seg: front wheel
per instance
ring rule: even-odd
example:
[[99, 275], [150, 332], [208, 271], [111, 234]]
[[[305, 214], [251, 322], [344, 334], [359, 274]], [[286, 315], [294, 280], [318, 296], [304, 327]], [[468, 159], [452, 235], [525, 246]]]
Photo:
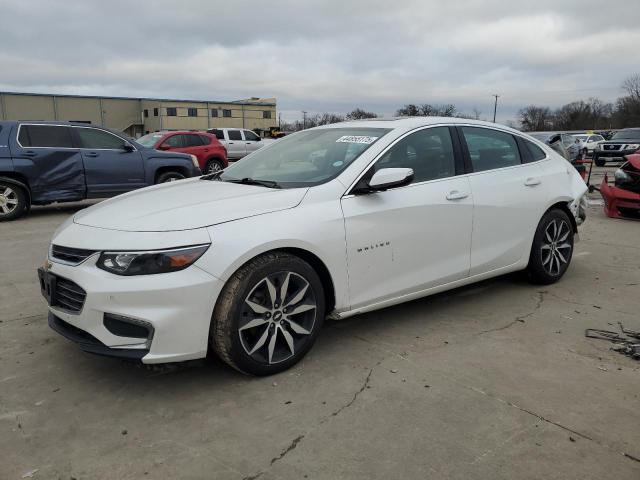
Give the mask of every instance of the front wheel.
[[224, 167], [223, 163], [219, 160], [209, 160], [206, 165], [204, 174], [210, 174], [215, 173], [223, 169]]
[[562, 277], [568, 268], [572, 257], [574, 242], [574, 232], [569, 216], [563, 211], [556, 208], [546, 213], [541, 220], [536, 231], [527, 268], [530, 277], [535, 283], [546, 284], [554, 283]]
[[15, 220], [27, 212], [29, 206], [28, 197], [25, 191], [21, 188], [13, 184], [0, 181], [0, 221], [6, 221]]
[[241, 372], [256, 375], [270, 375], [287, 369], [299, 361], [311, 348], [323, 323], [325, 312], [324, 290], [318, 275], [309, 264], [297, 257], [283, 252], [273, 252], [253, 259], [238, 270], [228, 281], [219, 297], [213, 314], [210, 335], [210, 345], [222, 360]]
[[598, 158], [594, 160], [595, 165], [599, 167], [604, 167], [606, 163], [606, 161], [599, 158]]
[[179, 172], [173, 171], [168, 171], [170, 172], [165, 172], [159, 175], [156, 182], [157, 184], [176, 181], [179, 180], [186, 178], [185, 175]]

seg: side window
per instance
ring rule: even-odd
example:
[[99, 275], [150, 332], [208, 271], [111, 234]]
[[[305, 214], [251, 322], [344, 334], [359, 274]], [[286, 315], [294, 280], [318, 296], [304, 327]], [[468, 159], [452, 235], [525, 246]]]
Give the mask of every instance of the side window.
[[530, 154], [531, 161], [538, 161], [546, 158], [546, 153], [542, 149], [532, 142], [528, 141], [529, 140], [522, 139], [522, 141], [525, 145]]
[[163, 144], [172, 148], [181, 148], [184, 146], [183, 139], [183, 135], [174, 135], [170, 137], [163, 142]]
[[61, 148], [72, 148], [73, 146], [70, 127], [47, 125], [21, 125], [18, 141], [24, 147], [38, 147]]
[[223, 140], [225, 139], [224, 135], [224, 131], [217, 129], [213, 129], [215, 130], [211, 130], [210, 133], [214, 134], [218, 140]]
[[207, 136], [203, 135], [199, 135], [203, 145], [209, 145], [211, 142], [211, 138]]
[[375, 163], [374, 167], [375, 171], [385, 168], [412, 168], [414, 172], [414, 183], [442, 178], [450, 177], [455, 175], [455, 162], [451, 137], [447, 127], [435, 127], [421, 130], [406, 137], [398, 142]]
[[242, 138], [240, 130], [227, 130], [227, 132], [229, 140], [242, 140]]
[[184, 135], [184, 146], [187, 147], [191, 147], [202, 146], [202, 141], [200, 136], [195, 134], [190, 134], [188, 135]]
[[253, 132], [248, 130], [244, 130], [244, 132], [245, 140], [250, 141], [258, 141], [259, 139], [259, 137]]
[[122, 149], [124, 144], [124, 140], [116, 136], [104, 131], [92, 128], [75, 128], [79, 139], [81, 148], [90, 149]]
[[504, 132], [478, 127], [461, 127], [462, 132], [468, 148], [474, 172], [477, 172], [519, 165], [521, 160], [516, 141], [512, 135]]

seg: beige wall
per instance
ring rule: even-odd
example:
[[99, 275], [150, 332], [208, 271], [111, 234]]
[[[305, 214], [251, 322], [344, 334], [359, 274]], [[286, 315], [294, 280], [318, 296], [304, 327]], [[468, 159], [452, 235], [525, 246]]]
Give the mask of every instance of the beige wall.
[[[127, 99], [17, 94], [0, 94], [0, 119], [17, 120], [87, 121], [95, 125], [101, 125], [133, 135], [161, 130], [204, 130], [217, 127], [230, 127], [267, 130], [277, 126], [276, 109], [275, 105], [264, 105], [228, 103], [216, 103], [192, 101], [174, 101], [139, 99]], [[177, 108], [177, 116], [167, 116], [167, 108]], [[188, 108], [197, 108], [197, 117], [188, 116]], [[264, 119], [262, 113], [266, 110], [271, 112], [271, 119]], [[226, 109], [231, 110], [231, 117], [224, 117], [222, 112]], [[218, 117], [211, 117], [211, 109], [218, 110]], [[158, 109], [159, 116], [153, 116], [154, 108]], [[148, 110], [148, 116], [144, 117], [144, 109]]]

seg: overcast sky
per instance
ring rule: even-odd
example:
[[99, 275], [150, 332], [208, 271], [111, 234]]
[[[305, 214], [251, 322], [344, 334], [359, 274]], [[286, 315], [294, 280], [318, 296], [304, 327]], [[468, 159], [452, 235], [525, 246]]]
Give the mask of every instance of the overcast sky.
[[284, 119], [301, 117], [300, 110], [346, 112], [358, 106], [388, 116], [405, 103], [453, 103], [469, 113], [474, 107], [482, 111], [482, 117], [492, 118], [494, 92], [500, 95], [498, 121], [513, 119], [519, 107], [532, 103], [556, 106], [593, 95], [611, 101], [623, 94], [619, 86], [625, 77], [640, 70], [640, 5], [637, 0], [552, 0], [518, 0], [314, 1], [224, 1], [0, 0], [0, 91], [9, 91], [220, 100], [246, 98], [251, 96], [276, 97]]

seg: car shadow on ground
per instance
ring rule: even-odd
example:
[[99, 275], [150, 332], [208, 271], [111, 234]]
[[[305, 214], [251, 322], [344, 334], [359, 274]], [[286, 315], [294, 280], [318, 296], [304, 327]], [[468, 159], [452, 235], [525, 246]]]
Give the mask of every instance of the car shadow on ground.
[[[487, 280], [405, 303], [341, 320], [327, 320], [310, 354], [320, 362], [338, 348], [348, 347], [349, 342], [360, 342], [364, 331], [369, 336], [387, 336], [399, 330], [402, 338], [406, 337], [406, 327], [415, 325], [415, 330], [427, 330], [448, 316], [456, 316], [471, 303], [477, 303], [479, 297], [488, 302], [504, 300], [504, 288], [509, 285], [513, 288], [530, 288], [533, 294], [540, 289], [529, 284], [522, 273], [515, 273]], [[130, 396], [144, 395], [157, 388], [165, 392], [176, 392], [190, 387], [215, 389], [220, 386], [249, 384], [256, 381], [272, 382], [301, 368], [300, 364], [285, 372], [258, 380], [234, 370], [211, 353], [206, 359], [179, 363], [155, 365], [143, 365], [112, 358], [98, 356], [82, 352], [72, 343], [60, 338], [59, 348], [64, 350], [59, 361], [77, 361], [74, 374], [81, 380], [90, 381], [98, 377], [103, 382], [128, 386]]]

